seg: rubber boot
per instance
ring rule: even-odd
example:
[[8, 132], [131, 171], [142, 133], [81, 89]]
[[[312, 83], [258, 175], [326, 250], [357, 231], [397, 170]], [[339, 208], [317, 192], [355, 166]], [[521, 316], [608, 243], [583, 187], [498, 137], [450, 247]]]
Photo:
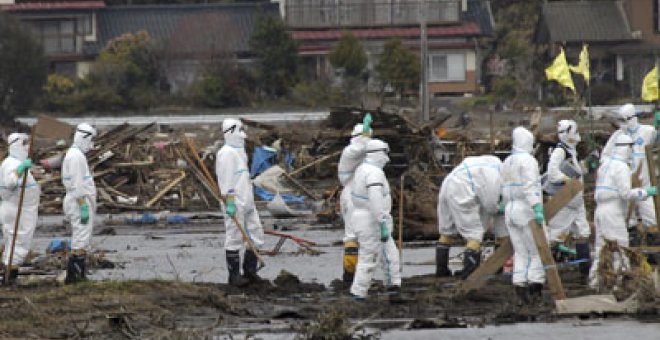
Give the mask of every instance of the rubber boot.
[[542, 304], [543, 302], [542, 292], [543, 290], [543, 284], [539, 283], [531, 283], [529, 286], [529, 293], [530, 303], [533, 304]]
[[516, 285], [515, 284], [514, 289], [517, 299], [516, 303], [519, 307], [520, 306], [528, 305], [530, 302], [529, 290], [527, 286], [522, 286]]
[[629, 239], [629, 245], [632, 246], [640, 246], [641, 244], [641, 236], [637, 228], [638, 227], [632, 227], [628, 229]]
[[462, 279], [465, 279], [480, 265], [481, 253], [470, 248], [466, 248], [463, 254], [463, 268], [461, 274]]
[[257, 274], [258, 263], [258, 259], [255, 253], [249, 249], [244, 252], [243, 273], [245, 278], [251, 283], [255, 283], [260, 281], [261, 279]]
[[240, 273], [240, 256], [239, 251], [226, 251], [226, 258], [229, 275], [228, 283], [233, 286], [242, 287], [248, 284], [248, 280], [242, 277]]
[[66, 273], [65, 284], [71, 284], [87, 280], [86, 279], [86, 255], [77, 255], [71, 254], [68, 260]]
[[387, 287], [386, 292], [389, 297], [389, 302], [392, 303], [400, 303], [401, 301], [401, 287], [396, 285], [391, 286]]
[[436, 244], [436, 277], [444, 277], [451, 276], [452, 274], [448, 267], [449, 253], [449, 249], [450, 249], [449, 245], [443, 244]]
[[358, 258], [358, 252], [359, 250], [357, 242], [353, 241], [349, 241], [344, 243], [343, 269], [342, 281], [347, 284], [352, 284], [355, 274]]
[[589, 274], [591, 262], [590, 259], [590, 249], [588, 241], [580, 241], [576, 243], [576, 250], [577, 260], [587, 260], [587, 261], [579, 263], [579, 272], [583, 278], [587, 278]]

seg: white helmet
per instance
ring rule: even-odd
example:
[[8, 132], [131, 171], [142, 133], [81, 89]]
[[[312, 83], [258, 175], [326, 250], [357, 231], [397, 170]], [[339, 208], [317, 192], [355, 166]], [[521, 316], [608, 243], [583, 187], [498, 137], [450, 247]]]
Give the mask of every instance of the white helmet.
[[617, 118], [620, 128], [630, 130], [636, 129], [639, 125], [636, 114], [635, 106], [631, 103], [627, 103], [619, 108], [616, 113]]
[[512, 151], [525, 152], [531, 154], [533, 150], [534, 138], [533, 134], [525, 128], [521, 126], [514, 128], [512, 135]]
[[22, 161], [28, 158], [29, 148], [29, 136], [24, 133], [13, 133], [8, 136], [8, 140], [9, 154], [10, 156]]
[[578, 127], [576, 122], [572, 120], [561, 120], [558, 124], [558, 128], [557, 128], [559, 140], [570, 147], [575, 148], [577, 144], [581, 141], [581, 137], [578, 131]]
[[630, 136], [624, 133], [620, 133], [615, 142], [615, 147], [613, 151], [613, 155], [626, 163], [630, 160], [632, 153], [633, 140]]
[[239, 119], [232, 118], [228, 118], [223, 120], [222, 127], [223, 132], [226, 143], [233, 146], [240, 147], [244, 147], [244, 140], [247, 138], [243, 124]]
[[390, 160], [388, 156], [389, 151], [389, 147], [387, 143], [381, 140], [377, 139], [372, 139], [367, 143], [365, 161], [371, 164], [374, 164], [382, 169]]
[[86, 153], [93, 148], [93, 139], [97, 134], [96, 130], [90, 125], [86, 123], [81, 123], [76, 127], [76, 131], [74, 135], [74, 139], [73, 141], [74, 145], [78, 147], [83, 153]]

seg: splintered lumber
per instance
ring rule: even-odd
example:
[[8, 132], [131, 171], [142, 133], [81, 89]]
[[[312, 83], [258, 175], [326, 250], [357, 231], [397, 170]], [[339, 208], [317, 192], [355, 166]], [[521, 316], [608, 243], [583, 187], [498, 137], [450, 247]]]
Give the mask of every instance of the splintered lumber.
[[168, 184], [168, 185], [155, 195], [150, 201], [145, 204], [145, 207], [150, 207], [154, 205], [156, 203], [168, 192], [177, 185], [186, 177], [186, 173], [182, 171], [181, 170], [181, 175]]
[[291, 176], [290, 174], [286, 173], [282, 173], [283, 176], [302, 191], [307, 195], [312, 198], [312, 199], [317, 200], [319, 199], [317, 195], [312, 192], [307, 188], [292, 177]]
[[[507, 242], [505, 242], [482, 264], [462, 283], [461, 290], [465, 292], [478, 289], [485, 285], [488, 277], [495, 274], [513, 254], [513, 249], [510, 241], [507, 237]], [[544, 206], [544, 213], [547, 221], [551, 220], [561, 208], [567, 204], [574, 198], [576, 194], [583, 190], [583, 185], [581, 181], [571, 181], [560, 189]]]
[[338, 156], [341, 154], [342, 150], [336, 152], [329, 155], [327, 155], [307, 164], [295, 170], [288, 173], [288, 175], [292, 177], [311, 167], [321, 163], [327, 160]]
[[559, 272], [553, 257], [547, 240], [545, 231], [542, 226], [538, 225], [535, 220], [531, 220], [529, 224], [542, 262], [545, 268], [546, 278], [548, 282], [548, 286], [550, 290], [554, 300], [561, 300], [566, 298]]

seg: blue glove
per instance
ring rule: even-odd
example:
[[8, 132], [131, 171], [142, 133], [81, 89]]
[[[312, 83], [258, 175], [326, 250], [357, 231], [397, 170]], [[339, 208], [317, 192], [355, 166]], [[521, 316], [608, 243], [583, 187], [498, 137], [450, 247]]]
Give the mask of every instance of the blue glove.
[[575, 255], [577, 254], [576, 249], [570, 248], [564, 245], [565, 244], [561, 244], [558, 246], [558, 250], [561, 252], [573, 255]]
[[538, 203], [533, 206], [533, 207], [536, 223], [542, 226], [545, 220], [543, 207], [541, 203]]
[[371, 127], [370, 127], [373, 120], [371, 115], [372, 114], [368, 113], [364, 116], [363, 121], [363, 132], [362, 130], [363, 135], [369, 135], [370, 133]]
[[28, 169], [32, 167], [32, 162], [30, 158], [26, 159], [18, 166], [17, 171], [18, 175], [21, 176], [22, 176], [24, 172]]
[[89, 204], [87, 203], [82, 203], [84, 204], [80, 204], [80, 219], [82, 224], [87, 224], [89, 221], [90, 215], [89, 208]]
[[380, 232], [381, 236], [380, 238], [381, 242], [387, 242], [388, 238], [389, 240], [390, 235], [388, 231], [387, 225], [385, 221], [381, 221], [383, 222], [380, 222]]
[[505, 213], [505, 211], [506, 205], [504, 201], [500, 201], [499, 203], [498, 210], [498, 214], [500, 215], [504, 215]]
[[227, 215], [233, 218], [236, 214], [237, 207], [233, 199], [228, 199], [227, 202], [226, 207], [226, 211]]
[[652, 197], [657, 195], [657, 187], [653, 186], [646, 188], [646, 192], [648, 196], [652, 196]]

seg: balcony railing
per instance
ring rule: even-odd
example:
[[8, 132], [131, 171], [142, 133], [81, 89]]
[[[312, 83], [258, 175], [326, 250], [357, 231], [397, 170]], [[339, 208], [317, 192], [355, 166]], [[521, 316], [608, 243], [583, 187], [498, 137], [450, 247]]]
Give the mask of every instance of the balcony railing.
[[353, 27], [394, 26], [414, 25], [420, 22], [420, 13], [424, 13], [427, 23], [434, 24], [458, 22], [460, 18], [461, 4], [460, 0], [427, 0], [423, 2], [418, 0], [286, 0], [285, 5], [286, 22], [289, 26], [295, 28]]

